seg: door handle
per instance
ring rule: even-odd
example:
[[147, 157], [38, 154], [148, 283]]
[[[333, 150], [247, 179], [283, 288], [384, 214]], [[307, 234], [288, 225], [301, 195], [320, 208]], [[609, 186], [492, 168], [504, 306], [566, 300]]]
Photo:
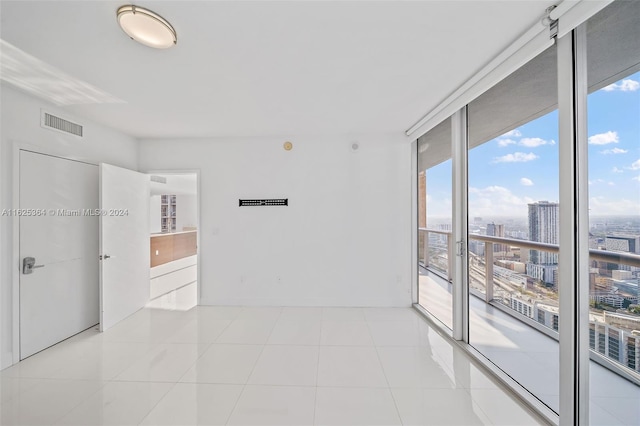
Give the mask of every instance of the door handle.
[[46, 265], [36, 265], [35, 262], [35, 258], [33, 257], [26, 257], [24, 258], [23, 259], [23, 265], [22, 270], [23, 274], [29, 274], [33, 273], [33, 269], [40, 268], [44, 267]]
[[106, 260], [112, 257], [113, 256], [108, 255], [104, 254], [106, 255], [101, 255], [99, 256], [99, 260]]

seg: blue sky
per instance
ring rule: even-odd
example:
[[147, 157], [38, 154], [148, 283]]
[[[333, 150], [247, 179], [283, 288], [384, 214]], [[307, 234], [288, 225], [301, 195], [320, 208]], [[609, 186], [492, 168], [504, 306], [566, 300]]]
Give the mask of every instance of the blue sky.
[[[556, 110], [469, 151], [469, 215], [485, 217], [508, 216], [527, 217], [527, 203], [542, 200], [559, 201], [558, 192], [558, 114]], [[589, 192], [591, 215], [640, 215], [640, 71], [588, 96], [589, 170]], [[451, 160], [427, 170], [428, 217], [450, 216], [451, 202]]]

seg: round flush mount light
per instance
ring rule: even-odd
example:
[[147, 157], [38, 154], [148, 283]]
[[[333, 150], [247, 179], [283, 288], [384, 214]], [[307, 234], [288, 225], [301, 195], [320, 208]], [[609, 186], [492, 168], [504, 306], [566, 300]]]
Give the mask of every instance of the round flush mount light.
[[283, 148], [287, 151], [290, 151], [293, 147], [293, 146], [292, 142], [288, 141], [287, 141], [283, 144]]
[[177, 43], [177, 36], [175, 31], [169, 22], [157, 14], [147, 9], [138, 6], [130, 5], [124, 5], [117, 9], [117, 19], [120, 26], [127, 35], [140, 43], [153, 48], [164, 49], [171, 47]]

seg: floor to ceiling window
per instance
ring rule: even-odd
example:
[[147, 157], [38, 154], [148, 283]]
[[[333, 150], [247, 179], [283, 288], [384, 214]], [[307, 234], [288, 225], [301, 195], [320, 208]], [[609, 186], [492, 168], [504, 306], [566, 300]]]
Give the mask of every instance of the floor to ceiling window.
[[640, 424], [640, 291], [640, 100], [640, 2], [615, 2], [588, 20], [586, 24], [588, 104], [589, 208], [589, 246], [591, 250], [589, 282], [590, 315], [588, 324], [580, 324], [589, 328], [589, 343], [594, 361], [590, 363], [591, 424]]
[[558, 365], [558, 344], [552, 336], [558, 329], [559, 304], [557, 287], [559, 214], [558, 177], [558, 133], [556, 48], [552, 46], [468, 105], [469, 150], [468, 154], [469, 288], [469, 343], [493, 363], [557, 413], [559, 404]]
[[[605, 7], [581, 4], [578, 9], [592, 8], [587, 22], [570, 16], [555, 38], [552, 16], [544, 21], [551, 25], [545, 39], [535, 41], [530, 60], [493, 86], [469, 91], [482, 94], [418, 139], [420, 258], [419, 303], [449, 328], [464, 347], [547, 419], [565, 424], [640, 424], [640, 207], [640, 2], [618, 0]], [[434, 146], [447, 146], [447, 156], [432, 155]], [[455, 238], [439, 239], [453, 222]], [[451, 216], [436, 214], [444, 203]], [[461, 178], [460, 170], [467, 171], [468, 182]], [[433, 143], [445, 133], [440, 145]], [[467, 274], [460, 278], [461, 265]], [[452, 192], [451, 170], [455, 178]]]
[[451, 275], [452, 247], [452, 208], [451, 119], [446, 119], [418, 140], [418, 213], [419, 275], [418, 292], [419, 304], [427, 310], [450, 329], [452, 328], [452, 290], [450, 281]]

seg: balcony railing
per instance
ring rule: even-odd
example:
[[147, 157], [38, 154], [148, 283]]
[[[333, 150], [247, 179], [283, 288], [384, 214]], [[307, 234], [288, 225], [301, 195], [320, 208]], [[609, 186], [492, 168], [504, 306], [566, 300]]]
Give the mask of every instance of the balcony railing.
[[[423, 228], [418, 228], [424, 235], [423, 255], [422, 260], [425, 267], [433, 269], [434, 272], [450, 281], [452, 279], [451, 274], [453, 262], [453, 248], [452, 244], [451, 231], [435, 230]], [[446, 260], [435, 265], [433, 263], [431, 255], [443, 251], [446, 256]], [[432, 244], [429, 238], [431, 234], [444, 238], [446, 241], [443, 248], [440, 244]], [[441, 256], [433, 256], [437, 258]]]
[[[534, 298], [546, 297], [547, 312], [552, 318], [549, 323], [534, 319], [532, 315], [526, 315], [513, 307], [511, 302], [522, 310], [526, 309], [527, 303], [521, 303], [528, 297], [514, 288], [518, 283], [508, 282], [508, 278], [503, 277], [496, 273], [494, 244], [505, 248], [509, 251], [514, 247], [551, 253], [558, 253], [559, 249], [558, 245], [549, 244], [525, 240], [470, 234], [468, 240], [484, 243], [484, 257], [470, 253], [469, 270], [469, 293], [506, 313], [553, 338], [558, 340], [557, 325], [558, 312], [557, 307], [557, 293], [549, 289], [541, 289], [538, 295], [530, 295], [529, 303]], [[422, 238], [422, 243], [420, 260], [424, 267], [451, 282], [452, 261], [454, 257], [452, 235], [450, 231], [419, 228]], [[635, 352], [638, 362], [633, 370], [604, 354], [596, 346], [596, 331], [606, 327], [602, 322], [590, 321], [592, 343], [591, 359], [633, 382], [640, 385], [640, 336], [635, 342]], [[589, 249], [590, 261], [598, 261], [640, 268], [640, 255], [628, 253]], [[446, 238], [446, 267], [444, 271], [441, 262], [435, 270], [431, 266], [433, 252], [445, 247], [431, 248], [430, 234]], [[619, 345], [629, 345], [622, 339], [618, 338]], [[609, 335], [605, 339], [608, 347]], [[630, 337], [635, 340], [635, 333]], [[528, 280], [525, 274], [522, 279]], [[556, 302], [552, 301], [555, 294]], [[604, 332], [609, 333], [607, 328]]]

